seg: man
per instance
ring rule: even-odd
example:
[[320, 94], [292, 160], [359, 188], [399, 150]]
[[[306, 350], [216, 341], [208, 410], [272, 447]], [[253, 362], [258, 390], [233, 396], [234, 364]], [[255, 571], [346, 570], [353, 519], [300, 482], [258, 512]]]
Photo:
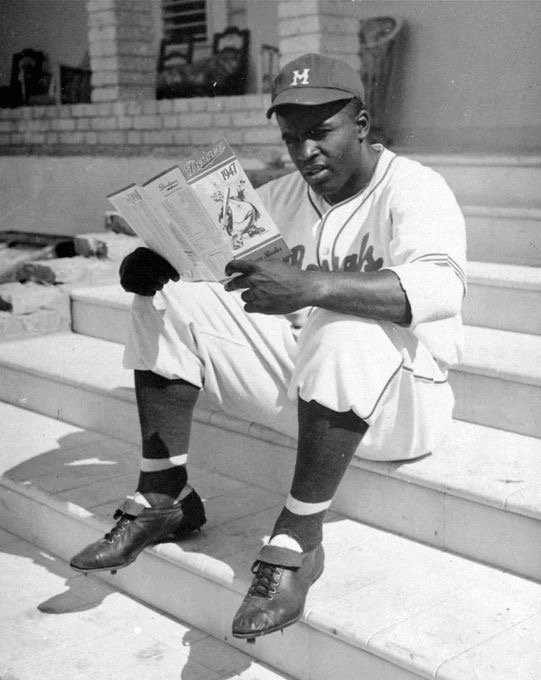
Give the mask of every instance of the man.
[[293, 252], [288, 262], [231, 261], [225, 273], [237, 275], [226, 284], [177, 282], [180, 275], [160, 257], [146, 249], [138, 249], [121, 264], [121, 284], [134, 293], [132, 335], [125, 352], [125, 365], [135, 370], [135, 384], [143, 441], [141, 471], [136, 494], [119, 508], [114, 529], [73, 558], [72, 567], [84, 571], [119, 568], [131, 563], [145, 546], [165, 540], [176, 540], [205, 524], [205, 513], [199, 496], [187, 483], [186, 464], [192, 412], [201, 387], [226, 411], [298, 437], [297, 457], [290, 495], [255, 563], [253, 582], [233, 622], [233, 636], [249, 639], [276, 631], [300, 619], [309, 587], [323, 571], [322, 525], [324, 516], [353, 455], [379, 460], [410, 459], [433, 451], [450, 421], [454, 398], [446, 381], [447, 368], [458, 360], [460, 351], [460, 309], [464, 291], [465, 236], [463, 219], [454, 197], [442, 178], [431, 170], [367, 141], [369, 124], [360, 77], [343, 62], [308, 53], [284, 67], [275, 81], [268, 117], [275, 113], [281, 133], [297, 171], [262, 187], [261, 196]]

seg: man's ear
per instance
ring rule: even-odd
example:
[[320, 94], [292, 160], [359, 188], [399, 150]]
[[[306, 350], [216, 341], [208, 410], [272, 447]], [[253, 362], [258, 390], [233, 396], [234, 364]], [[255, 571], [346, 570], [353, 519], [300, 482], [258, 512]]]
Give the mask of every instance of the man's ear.
[[357, 128], [359, 141], [362, 142], [365, 140], [368, 135], [370, 130], [370, 117], [368, 111], [364, 107], [356, 117], [355, 122]]

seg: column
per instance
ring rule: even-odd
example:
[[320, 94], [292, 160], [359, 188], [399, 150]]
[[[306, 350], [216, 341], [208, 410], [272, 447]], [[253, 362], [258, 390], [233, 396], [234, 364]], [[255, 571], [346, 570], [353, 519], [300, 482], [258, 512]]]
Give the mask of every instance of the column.
[[306, 52], [315, 52], [342, 59], [356, 69], [360, 68], [358, 35], [360, 0], [277, 0], [278, 8], [278, 27], [280, 43], [281, 63], [282, 65]]
[[92, 72], [92, 102], [155, 99], [155, 90], [157, 56], [154, 45], [154, 21], [151, 3], [146, 0], [87, 0], [90, 63]]

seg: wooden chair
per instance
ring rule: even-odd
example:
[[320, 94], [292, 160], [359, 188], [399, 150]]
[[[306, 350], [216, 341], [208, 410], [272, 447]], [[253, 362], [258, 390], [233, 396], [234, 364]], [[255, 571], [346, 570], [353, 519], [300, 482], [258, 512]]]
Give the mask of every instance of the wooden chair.
[[59, 95], [61, 104], [91, 103], [91, 70], [80, 67], [74, 67], [63, 64], [59, 64]]
[[383, 131], [384, 121], [389, 95], [389, 88], [395, 59], [397, 39], [403, 27], [403, 20], [397, 17], [381, 16], [360, 21], [359, 37], [361, 66], [361, 74], [365, 92], [365, 103], [371, 116], [372, 138], [377, 141], [390, 142]]
[[249, 29], [240, 30], [236, 27], [228, 27], [221, 33], [215, 33], [213, 41], [213, 50], [215, 73], [216, 78], [213, 84], [213, 95], [240, 95], [245, 93], [248, 74], [248, 64], [250, 37]]
[[51, 79], [51, 75], [46, 68], [47, 61], [43, 52], [27, 48], [13, 55], [11, 74], [9, 89], [7, 93], [9, 100], [9, 106], [13, 107], [31, 105], [33, 97], [40, 97], [48, 95]]
[[235, 27], [229, 27], [224, 32], [215, 34], [213, 40], [213, 52], [211, 56], [196, 61], [192, 63], [181, 63], [186, 56], [176, 56], [176, 60], [161, 71], [157, 93], [157, 98], [193, 97], [243, 94], [246, 90], [247, 72], [248, 68], [249, 30], [240, 30]]
[[273, 82], [279, 71], [279, 63], [280, 53], [278, 47], [267, 44], [261, 44], [261, 90], [263, 93], [267, 93], [271, 92]]
[[187, 80], [186, 67], [192, 64], [194, 47], [193, 40], [181, 33], [177, 34], [172, 33], [170, 37], [161, 41], [159, 58], [157, 72], [158, 70], [156, 93], [157, 99], [172, 98], [186, 96], [186, 88], [185, 84]]

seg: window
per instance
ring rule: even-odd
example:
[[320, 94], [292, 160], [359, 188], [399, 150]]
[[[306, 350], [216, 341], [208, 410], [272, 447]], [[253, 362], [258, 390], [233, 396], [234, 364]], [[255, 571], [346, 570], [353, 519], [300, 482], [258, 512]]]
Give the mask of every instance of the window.
[[206, 0], [162, 0], [162, 9], [163, 31], [164, 38], [170, 40], [178, 40], [180, 36], [193, 40], [195, 42], [203, 42], [207, 40], [207, 29], [208, 21], [206, 5]]

